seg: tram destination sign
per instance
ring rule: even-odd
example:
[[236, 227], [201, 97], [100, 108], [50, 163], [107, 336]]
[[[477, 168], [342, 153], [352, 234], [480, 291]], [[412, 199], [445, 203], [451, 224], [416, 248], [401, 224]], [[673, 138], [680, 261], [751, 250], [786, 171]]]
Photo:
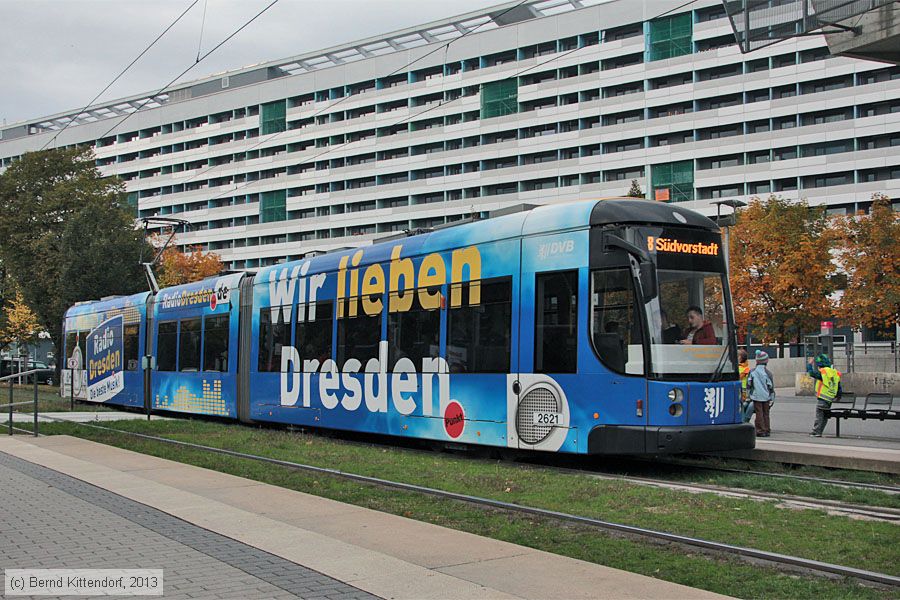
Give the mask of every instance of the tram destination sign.
[[659, 268], [670, 269], [708, 271], [724, 271], [725, 261], [722, 237], [719, 233], [685, 228], [646, 228], [641, 231], [644, 239], [644, 246], [655, 259]]
[[123, 347], [123, 316], [119, 315], [104, 321], [88, 334], [86, 339], [87, 361], [87, 379], [88, 387], [87, 400], [94, 402], [105, 402], [120, 392], [124, 386], [123, 361], [124, 352]]

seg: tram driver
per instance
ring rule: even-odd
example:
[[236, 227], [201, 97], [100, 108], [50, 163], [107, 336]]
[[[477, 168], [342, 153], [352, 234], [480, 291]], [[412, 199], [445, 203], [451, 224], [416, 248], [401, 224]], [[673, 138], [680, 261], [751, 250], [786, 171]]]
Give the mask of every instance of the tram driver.
[[683, 344], [708, 345], [715, 345], [717, 342], [715, 332], [711, 322], [704, 319], [702, 309], [698, 306], [694, 305], [687, 308], [687, 317], [689, 325], [688, 329], [684, 333], [683, 338], [680, 343]]

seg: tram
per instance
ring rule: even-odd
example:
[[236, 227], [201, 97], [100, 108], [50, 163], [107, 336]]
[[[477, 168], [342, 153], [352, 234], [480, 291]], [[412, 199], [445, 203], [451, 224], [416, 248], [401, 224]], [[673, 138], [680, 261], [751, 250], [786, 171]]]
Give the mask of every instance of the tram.
[[540, 451], [591, 454], [660, 454], [753, 448], [755, 441], [753, 426], [741, 422], [734, 321], [720, 230], [709, 218], [678, 206], [637, 199], [605, 199], [547, 206], [263, 268], [257, 274], [235, 273], [151, 293], [80, 303], [67, 311], [64, 326], [69, 370], [63, 377], [61, 394], [120, 406], [419, 439]]

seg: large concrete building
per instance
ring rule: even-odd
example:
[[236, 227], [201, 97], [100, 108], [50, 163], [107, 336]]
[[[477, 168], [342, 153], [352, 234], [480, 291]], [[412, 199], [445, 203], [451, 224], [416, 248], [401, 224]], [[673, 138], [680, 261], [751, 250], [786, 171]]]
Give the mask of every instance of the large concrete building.
[[900, 199], [900, 67], [831, 56], [822, 36], [794, 38], [743, 56], [720, 1], [646, 0], [538, 0], [515, 2], [338, 47], [203, 78], [162, 93], [140, 95], [3, 127], [0, 154], [4, 168], [20, 154], [46, 146], [92, 145], [101, 171], [123, 177], [138, 215], [184, 218], [193, 226], [177, 242], [218, 252], [233, 269], [254, 268], [317, 251], [362, 244], [391, 232], [433, 226], [519, 204], [537, 204], [625, 194], [634, 178], [651, 197], [715, 214], [714, 201], [775, 194], [829, 206], [834, 213], [864, 207], [875, 191]]

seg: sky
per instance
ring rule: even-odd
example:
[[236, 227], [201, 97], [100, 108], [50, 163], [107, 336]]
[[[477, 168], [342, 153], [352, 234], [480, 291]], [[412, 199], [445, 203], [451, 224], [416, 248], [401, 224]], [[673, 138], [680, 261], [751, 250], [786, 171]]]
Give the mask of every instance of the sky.
[[[194, 1], [190, 0], [0, 0], [0, 123], [12, 123], [81, 108], [97, 94]], [[503, 0], [281, 0], [241, 32], [193, 68], [182, 80], [189, 80], [224, 71], [313, 51], [501, 4]], [[158, 89], [197, 60], [198, 52], [206, 53], [273, 0], [201, 0], [97, 102]]]

